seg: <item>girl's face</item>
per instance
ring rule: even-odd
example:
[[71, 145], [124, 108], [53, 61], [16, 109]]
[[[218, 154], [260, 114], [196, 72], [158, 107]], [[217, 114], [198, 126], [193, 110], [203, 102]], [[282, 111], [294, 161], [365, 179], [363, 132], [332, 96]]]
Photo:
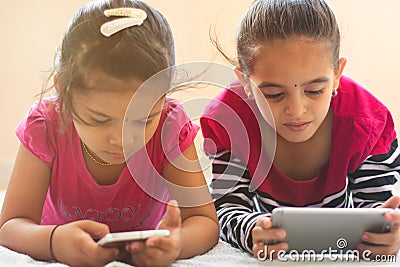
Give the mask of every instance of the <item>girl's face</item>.
[[[259, 90], [253, 86], [249, 90], [247, 86], [246, 91], [251, 91], [255, 98], [258, 106], [265, 119], [272, 125], [270, 115], [273, 117], [277, 134], [290, 142], [303, 142], [309, 139], [315, 134], [327, 115], [330, 105], [332, 94], [339, 85], [339, 79], [345, 64], [345, 59], [339, 59], [339, 68], [335, 70], [332, 60], [332, 54], [326, 41], [314, 41], [304, 38], [296, 38], [294, 39], [280, 40], [265, 44], [259, 51], [255, 58], [254, 71], [249, 76], [253, 83], [258, 86]], [[271, 111], [269, 115], [268, 105]]]
[[[125, 163], [124, 152], [129, 156], [143, 147], [149, 141], [156, 131], [164, 102], [164, 98], [155, 101], [150, 99], [144, 99], [138, 103], [135, 100], [135, 107], [129, 109], [134, 110], [134, 114], [131, 113], [125, 117], [125, 113], [133, 95], [132, 90], [126, 90], [122, 92], [116, 92], [92, 91], [86, 94], [75, 93], [74, 98], [74, 105], [76, 112], [84, 122], [76, 118], [72, 119], [78, 134], [93, 156], [99, 160], [113, 164]], [[123, 141], [123, 126], [124, 128], [124, 134], [128, 132], [130, 136]], [[138, 88], [141, 83], [135, 83], [134, 88]]]

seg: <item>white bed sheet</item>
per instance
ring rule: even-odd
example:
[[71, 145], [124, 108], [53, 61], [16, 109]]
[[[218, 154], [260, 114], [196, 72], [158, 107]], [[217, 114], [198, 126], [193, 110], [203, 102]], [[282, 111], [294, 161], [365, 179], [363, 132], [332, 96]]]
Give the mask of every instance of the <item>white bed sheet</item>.
[[[323, 266], [327, 265], [334, 266], [396, 266], [400, 266], [400, 252], [398, 255], [394, 262], [377, 262], [355, 261], [348, 261], [339, 259], [333, 260], [326, 257], [323, 259], [318, 258], [306, 261], [302, 260], [295, 261], [288, 259], [285, 261], [271, 260], [261, 261], [252, 257], [248, 254], [237, 249], [222, 241], [218, 241], [220, 242], [211, 250], [203, 255], [198, 256], [185, 260], [179, 260], [172, 264], [172, 267], [178, 267], [193, 266], [197, 267], [208, 266], [263, 266]], [[37, 261], [26, 255], [18, 253], [7, 248], [0, 246], [0, 266], [7, 266], [31, 267], [35, 266], [54, 267], [66, 267], [66, 264]], [[119, 262], [113, 262], [106, 265], [106, 267], [126, 267], [131, 265]], [[0, 191], [0, 207], [4, 198], [4, 191]]]
[[[400, 258], [397, 258], [397, 262], [386, 262], [386, 263], [359, 261], [361, 262], [353, 261], [331, 260], [326, 258], [322, 261], [279, 261], [260, 261], [252, 257], [248, 254], [240, 251], [234, 248], [222, 241], [220, 241], [217, 246], [207, 253], [203, 255], [197, 256], [191, 259], [183, 260], [179, 260], [172, 264], [172, 267], [177, 267], [194, 266], [198, 267], [205, 266], [235, 266], [239, 267], [248, 266], [323, 266], [327, 265], [332, 266], [384, 266], [400, 266]], [[0, 247], [0, 266], [24, 266], [31, 267], [35, 266], [54, 267], [66, 267], [66, 265], [58, 263], [52, 263], [37, 261], [26, 255], [20, 254], [10, 250], [4, 247]], [[113, 262], [106, 265], [106, 267], [126, 267], [131, 266], [124, 263], [118, 262]]]

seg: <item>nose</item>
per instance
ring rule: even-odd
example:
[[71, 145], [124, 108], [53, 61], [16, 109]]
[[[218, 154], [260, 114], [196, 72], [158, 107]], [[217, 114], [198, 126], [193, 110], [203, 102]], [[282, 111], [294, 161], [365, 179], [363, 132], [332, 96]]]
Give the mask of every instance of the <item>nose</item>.
[[115, 145], [122, 147], [122, 134], [119, 134], [115, 133], [117, 134], [112, 134], [109, 136], [109, 140], [110, 144]]
[[298, 118], [307, 111], [306, 104], [305, 100], [303, 98], [300, 94], [296, 94], [289, 97], [288, 98], [285, 109], [286, 114], [287, 114], [293, 117]]
[[122, 133], [122, 124], [121, 124], [116, 127], [111, 127], [108, 135], [109, 143], [113, 145], [118, 145], [116, 146], [122, 147], [123, 140]]

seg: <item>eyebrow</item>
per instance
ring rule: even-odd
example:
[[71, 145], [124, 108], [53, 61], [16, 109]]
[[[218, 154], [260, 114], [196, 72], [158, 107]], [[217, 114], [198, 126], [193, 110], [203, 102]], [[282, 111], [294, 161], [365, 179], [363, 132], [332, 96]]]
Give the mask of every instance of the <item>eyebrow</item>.
[[[89, 108], [86, 108], [88, 111], [99, 116], [102, 116], [103, 117], [112, 119], [114, 117], [110, 117], [110, 116], [98, 111], [93, 110]], [[157, 111], [153, 113], [148, 115], [148, 117], [146, 117], [135, 119], [135, 121], [141, 120], [149, 118], [151, 118], [155, 117], [161, 113], [161, 111]]]
[[310, 81], [306, 82], [300, 85], [303, 86], [308, 85], [316, 83], [324, 83], [330, 80], [329, 79], [328, 77], [321, 77], [314, 79]]
[[[317, 83], [323, 83], [329, 81], [329, 79], [330, 78], [322, 76], [324, 77], [319, 77], [315, 79], [308, 81], [300, 85], [300, 86], [304, 86]], [[259, 88], [272, 87], [281, 88], [285, 88], [285, 86], [280, 84], [273, 83], [267, 82], [261, 82], [258, 86]]]
[[111, 117], [105, 114], [98, 111], [93, 110], [89, 108], [87, 108], [85, 109], [91, 113], [104, 117], [111, 118]]
[[142, 120], [152, 118], [157, 116], [162, 112], [160, 111], [156, 111], [158, 112], [153, 112], [155, 113], [150, 114], [146, 117], [140, 118], [135, 120]]

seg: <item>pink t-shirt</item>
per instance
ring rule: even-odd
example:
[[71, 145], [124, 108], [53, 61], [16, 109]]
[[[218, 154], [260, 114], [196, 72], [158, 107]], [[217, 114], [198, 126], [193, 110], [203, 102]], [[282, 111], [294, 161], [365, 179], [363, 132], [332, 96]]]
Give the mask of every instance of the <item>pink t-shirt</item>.
[[[51, 169], [51, 182], [43, 208], [41, 223], [45, 225], [62, 224], [78, 220], [89, 219], [107, 224], [112, 232], [149, 229], [155, 229], [165, 212], [165, 203], [169, 198], [168, 192], [160, 176], [163, 168], [172, 160], [178, 156], [191, 145], [200, 127], [190, 121], [181, 105], [172, 100], [167, 100], [164, 106], [159, 125], [154, 135], [146, 146], [132, 156], [128, 162], [129, 167], [123, 169], [116, 183], [106, 186], [98, 185], [87, 169], [83, 158], [80, 138], [71, 122], [66, 130], [61, 129], [61, 119], [58, 107], [54, 104], [55, 98], [46, 98], [39, 103], [35, 103], [26, 116], [16, 128], [16, 134], [26, 149], [46, 163]], [[149, 188], [153, 188], [154, 192], [149, 192]], [[157, 194], [156, 198], [149, 195]]]

